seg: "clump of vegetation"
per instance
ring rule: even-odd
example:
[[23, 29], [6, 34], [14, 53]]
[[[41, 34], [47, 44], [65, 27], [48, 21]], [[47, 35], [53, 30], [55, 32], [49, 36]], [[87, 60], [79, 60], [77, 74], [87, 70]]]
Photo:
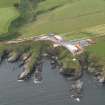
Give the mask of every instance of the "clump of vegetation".
[[7, 33], [8, 33], [8, 28], [13, 20], [15, 20], [19, 15], [18, 11], [14, 8], [13, 4], [15, 3], [19, 3], [20, 0], [7, 0], [9, 1], [5, 0], [0, 0], [0, 36], [2, 36], [2, 34]]
[[[10, 40], [16, 38], [21, 35], [19, 31], [20, 28], [26, 24], [30, 22], [31, 22], [36, 19], [37, 14], [36, 10], [38, 3], [42, 2], [43, 1], [45, 0], [17, 0], [15, 3], [15, 1], [13, 2], [9, 0], [11, 2], [13, 11], [13, 15], [11, 12], [10, 10], [11, 15], [9, 14], [7, 14], [11, 16], [12, 14], [14, 17], [14, 19], [13, 21], [9, 22], [9, 25], [5, 25], [9, 27], [6, 27], [5, 30], [9, 29], [7, 30], [9, 31], [5, 31], [4, 33], [1, 33], [4, 35], [0, 35], [0, 40]], [[9, 20], [11, 19], [12, 21], [11, 17], [12, 19], [13, 17], [6, 16], [7, 19], [6, 23], [7, 21], [7, 24]], [[4, 25], [4, 23], [6, 24], [4, 21], [6, 20], [5, 17], [3, 23]], [[14, 15], [15, 13], [16, 15], [15, 17]], [[9, 10], [8, 11], [9, 13]]]
[[75, 58], [71, 53], [71, 52], [63, 47], [59, 47], [58, 50], [59, 51], [58, 58], [60, 65], [62, 65], [63, 70], [64, 72], [68, 72], [68, 73], [72, 71], [75, 72], [81, 71], [80, 70], [80, 65], [78, 59]]
[[104, 73], [105, 71], [105, 58], [96, 54], [95, 54], [91, 52], [88, 51], [90, 50], [86, 50], [85, 52], [78, 57], [80, 64], [83, 70], [85, 70], [94, 75], [100, 75]]
[[73, 71], [73, 72], [77, 72], [80, 71], [80, 65], [78, 61], [79, 60], [73, 60], [74, 57], [72, 55], [67, 49], [61, 46], [56, 48], [53, 48], [52, 43], [48, 41], [35, 41], [37, 42], [32, 41], [28, 41], [24, 42], [15, 44], [14, 45], [10, 44], [8, 48], [3, 47], [5, 48], [4, 49], [11, 51], [9, 53], [9, 57], [8, 55], [9, 59], [7, 60], [13, 62], [17, 60], [17, 56], [19, 58], [21, 58], [22, 55], [26, 53], [30, 53], [30, 57], [28, 61], [27, 61], [23, 63], [29, 65], [24, 67], [29, 67], [27, 68], [31, 74], [33, 72], [35, 71], [35, 68], [40, 60], [42, 59], [42, 55], [45, 53], [46, 53], [50, 56], [47, 56], [51, 58], [51, 56], [57, 56], [58, 60], [57, 58], [56, 61], [57, 65], [62, 66], [63, 70], [63, 72], [67, 73], [65, 72], [68, 72], [69, 73]]
[[104, 68], [105, 70], [105, 56], [104, 58], [105, 52], [105, 45], [104, 47], [105, 43], [105, 37], [103, 36], [104, 37], [100, 37], [96, 39], [96, 43], [97, 42], [95, 45], [91, 46], [90, 45], [87, 49], [88, 54], [89, 52], [89, 59], [88, 57], [89, 65], [90, 67], [93, 68], [95, 69], [91, 69], [90, 68], [91, 73], [92, 71], [95, 72], [101, 72], [105, 71]]

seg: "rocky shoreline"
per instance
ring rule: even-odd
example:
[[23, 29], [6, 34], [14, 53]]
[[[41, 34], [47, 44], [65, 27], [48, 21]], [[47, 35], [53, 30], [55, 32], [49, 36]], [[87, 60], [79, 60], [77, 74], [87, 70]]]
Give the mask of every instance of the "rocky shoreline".
[[[75, 72], [75, 69], [71, 68], [64, 68], [62, 63], [60, 63], [60, 61], [56, 54], [56, 52], [53, 52], [53, 54], [49, 53], [50, 52], [43, 53], [37, 56], [36, 62], [33, 65], [32, 70], [30, 70], [29, 65], [31, 64], [32, 58], [31, 54], [29, 53], [20, 54], [14, 51], [4, 50], [1, 56], [0, 57], [0, 62], [1, 64], [3, 60], [6, 59], [8, 59], [6, 60], [10, 63], [13, 63], [19, 61], [20, 63], [19, 67], [20, 65], [20, 67], [23, 66], [23, 72], [24, 76], [21, 77], [21, 74], [20, 76], [22, 79], [25, 75], [26, 78], [28, 74], [30, 74], [31, 71], [35, 71], [38, 68], [42, 69], [39, 67], [42, 66], [43, 63], [41, 61], [43, 58], [48, 59], [52, 67], [52, 69], [58, 68], [60, 73], [64, 76], [67, 77], [74, 77], [75, 79], [75, 80], [79, 78], [82, 78], [80, 77], [84, 74], [82, 73], [84, 69], [86, 71], [88, 72], [94, 76], [95, 76], [98, 81], [102, 83], [104, 83], [105, 82], [105, 78], [104, 75], [103, 75], [101, 70], [96, 70], [96, 68], [91, 66], [91, 64], [87, 66], [86, 61], [84, 61], [88, 58], [79, 57], [79, 59], [77, 58], [78, 59], [74, 58], [77, 60], [78, 60], [81, 67], [80, 71], [79, 69], [78, 72]], [[100, 69], [102, 69], [101, 67]], [[42, 71], [41, 69], [40, 71]], [[97, 66], [98, 68], [98, 65]]]
[[[66, 78], [70, 78], [71, 81], [73, 81], [73, 83], [71, 86], [70, 90], [73, 94], [72, 93], [71, 98], [73, 98], [77, 101], [79, 102], [82, 95], [81, 94], [83, 90], [83, 84], [84, 84], [81, 80], [81, 79], [85, 72], [89, 73], [95, 77], [97, 81], [103, 84], [105, 84], [105, 82], [104, 67], [102, 63], [98, 62], [100, 60], [98, 59], [97, 59], [93, 56], [89, 55], [88, 52], [85, 51], [85, 52], [77, 56], [73, 56], [69, 54], [71, 53], [69, 52], [62, 47], [54, 47], [52, 46], [53, 44], [45, 41], [44, 43], [39, 42], [39, 43], [34, 45], [35, 42], [31, 44], [29, 43], [24, 46], [27, 48], [23, 48], [23, 46], [19, 52], [17, 49], [19, 47], [16, 47], [4, 49], [0, 56], [0, 64], [6, 58], [9, 63], [13, 63], [18, 61], [20, 62], [19, 67], [22, 67], [23, 69], [22, 73], [20, 73], [17, 77], [18, 81], [22, 81], [29, 80], [33, 75], [34, 77], [34, 83], [39, 83], [43, 80], [42, 75], [43, 59], [47, 59], [50, 63], [51, 64], [51, 68], [53, 69], [57, 68], [58, 69], [60, 74]], [[21, 47], [22, 45], [18, 46]], [[40, 46], [40, 47], [37, 46], [41, 45]], [[35, 47], [35, 49], [32, 48]], [[33, 45], [35, 46], [32, 46]]]

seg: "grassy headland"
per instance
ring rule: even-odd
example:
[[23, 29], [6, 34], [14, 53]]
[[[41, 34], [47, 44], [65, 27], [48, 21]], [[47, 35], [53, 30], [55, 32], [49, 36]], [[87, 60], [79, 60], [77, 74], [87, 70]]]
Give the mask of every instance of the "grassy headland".
[[[105, 1], [103, 0], [52, 0], [6, 0], [2, 0], [0, 3], [0, 40], [5, 40], [3, 41], [19, 38], [24, 38], [47, 33], [52, 32], [54, 32], [60, 34], [67, 40], [91, 37], [94, 38], [94, 37], [104, 35], [105, 33], [104, 28], [105, 30], [105, 11], [104, 13], [105, 7]], [[28, 44], [24, 43], [15, 45], [12, 45], [8, 48], [12, 49], [17, 52], [25, 53], [30, 52], [34, 58], [32, 62], [35, 62], [36, 59], [39, 54], [39, 50], [41, 46], [48, 47], [49, 42], [46, 44], [32, 42], [32, 43], [29, 42]], [[80, 68], [80, 65], [78, 65], [78, 61], [72, 61], [73, 57], [69, 52], [62, 48], [63, 49], [59, 49], [61, 57], [60, 62], [64, 64], [62, 65], [66, 68], [73, 66], [71, 67], [78, 69]], [[88, 49], [87, 49], [90, 53], [100, 57], [100, 58], [104, 58], [105, 52], [105, 48], [104, 43], [105, 45], [104, 37], [102, 38], [97, 38], [97, 44], [93, 46], [88, 47]], [[1, 44], [0, 47], [0, 52], [2, 53], [3, 51], [7, 46]], [[62, 57], [62, 53], [64, 57], [63, 59]]]

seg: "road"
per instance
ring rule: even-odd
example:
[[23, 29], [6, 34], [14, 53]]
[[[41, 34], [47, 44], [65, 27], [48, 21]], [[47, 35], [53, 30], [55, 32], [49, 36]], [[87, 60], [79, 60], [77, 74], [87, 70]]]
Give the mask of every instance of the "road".
[[82, 39], [78, 40], [79, 39], [75, 40], [66, 41], [63, 39], [64, 38], [59, 35], [53, 35], [51, 36], [43, 34], [44, 35], [29, 37], [31, 38], [26, 38], [13, 40], [11, 41], [1, 42], [1, 44], [14, 44], [21, 43], [27, 41], [49, 41], [53, 42], [54, 45], [58, 46], [62, 46], [69, 50], [74, 56], [78, 54], [80, 54], [84, 51], [84, 47], [87, 46], [88, 46], [92, 43], [88, 42], [90, 41], [86, 39]]

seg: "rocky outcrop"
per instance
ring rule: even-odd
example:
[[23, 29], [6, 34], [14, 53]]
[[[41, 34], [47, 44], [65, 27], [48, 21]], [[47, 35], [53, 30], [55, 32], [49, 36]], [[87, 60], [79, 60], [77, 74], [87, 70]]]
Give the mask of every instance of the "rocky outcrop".
[[30, 56], [31, 58], [31, 53], [25, 53], [23, 54], [22, 54], [20, 58], [20, 62], [19, 67], [21, 67], [26, 63], [29, 58]]
[[34, 72], [35, 70], [34, 75], [34, 83], [40, 83], [42, 80], [42, 71], [43, 61], [41, 60], [39, 61], [38, 62], [36, 66]]
[[0, 63], [3, 63], [1, 62], [5, 59], [4, 58], [8, 57], [8, 55], [10, 51], [6, 49], [1, 53], [0, 58]]
[[73, 69], [67, 68], [69, 69], [60, 68], [60, 72], [63, 76], [68, 77], [73, 77], [75, 74], [75, 69]]
[[74, 85], [73, 83], [70, 90], [72, 94], [71, 97], [71, 98], [75, 98], [73, 99], [79, 102], [81, 97], [81, 92], [83, 89], [83, 82], [80, 80], [78, 80], [74, 82]]
[[56, 56], [51, 56], [50, 59], [51, 68], [54, 69], [59, 65], [58, 61], [58, 57]]
[[[26, 57], [25, 55], [25, 60], [24, 58], [25, 62], [23, 65], [23, 71], [18, 77], [19, 82], [21, 80], [28, 80], [34, 73], [34, 80], [37, 81], [41, 81], [42, 79], [42, 74], [41, 76], [42, 70], [42, 63], [39, 59], [39, 62], [37, 57], [37, 62], [32, 63], [32, 58], [33, 60], [32, 56], [31, 57], [30, 55]], [[29, 56], [30, 56], [30, 57], [29, 58]], [[27, 58], [27, 59], [26, 60], [26, 58]]]
[[18, 75], [18, 79], [19, 81], [22, 80], [26, 80], [30, 77], [30, 73], [31, 71], [29, 65], [31, 62], [31, 56], [28, 60], [27, 58], [27, 62], [24, 64], [23, 68], [23, 72], [22, 73]]
[[12, 63], [16, 61], [20, 58], [20, 54], [14, 51], [13, 51], [11, 52], [10, 52], [8, 56], [7, 61]]

